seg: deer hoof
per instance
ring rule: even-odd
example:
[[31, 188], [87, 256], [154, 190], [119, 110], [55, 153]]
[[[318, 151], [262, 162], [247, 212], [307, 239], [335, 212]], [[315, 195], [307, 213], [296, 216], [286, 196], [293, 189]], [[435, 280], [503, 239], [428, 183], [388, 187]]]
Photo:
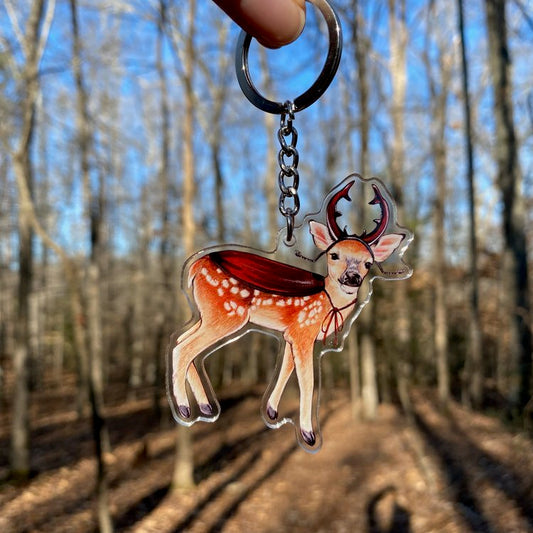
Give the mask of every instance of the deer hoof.
[[313, 431], [307, 431], [302, 429], [301, 432], [303, 439], [309, 446], [313, 446], [315, 444], [316, 440], [316, 439], [315, 435]]
[[268, 416], [270, 420], [276, 420], [278, 416], [278, 412], [273, 408], [269, 405], [268, 404], [266, 411]]
[[182, 418], [184, 419], [188, 419], [190, 416], [190, 409], [188, 406], [184, 405], [179, 405], [178, 408], [179, 413]]
[[204, 415], [211, 416], [213, 415], [213, 409], [211, 405], [207, 403], [203, 403], [205, 404], [199, 404], [199, 408], [200, 410]]

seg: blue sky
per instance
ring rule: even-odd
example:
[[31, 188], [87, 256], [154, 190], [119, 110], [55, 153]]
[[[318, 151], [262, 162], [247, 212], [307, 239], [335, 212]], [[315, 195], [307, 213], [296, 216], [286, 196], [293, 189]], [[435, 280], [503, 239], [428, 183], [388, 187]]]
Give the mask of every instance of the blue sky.
[[[98, 9], [99, 3], [82, 5], [80, 17], [84, 51], [84, 70], [90, 95], [91, 116], [97, 128], [96, 147], [92, 176], [95, 184], [100, 172], [105, 172], [113, 225], [109, 229], [117, 248], [126, 251], [136, 246], [141, 195], [151, 195], [154, 227], [158, 224], [156, 215], [158, 152], [160, 129], [158, 80], [155, 68], [155, 29], [147, 3], [132, 3], [132, 11], [126, 14]], [[71, 48], [68, 3], [59, 0], [42, 67], [42, 98], [39, 109], [42, 139], [34, 147], [36, 167], [47, 169], [56, 236], [74, 253], [83, 253], [87, 245], [87, 228], [84, 220], [79, 169], [74, 154], [75, 132], [74, 114], [75, 96], [70, 66]], [[351, 43], [350, 22], [343, 2], [337, 2], [344, 31], [344, 53], [336, 79], [319, 102], [298, 114], [295, 123], [299, 133], [302, 208], [301, 215], [317, 209], [325, 192], [351, 172], [358, 171], [359, 134], [354, 51]], [[221, 152], [225, 182], [225, 205], [230, 238], [238, 238], [243, 220], [248, 220], [263, 245], [267, 247], [265, 229], [269, 213], [265, 210], [264, 190], [277, 187], [277, 175], [266, 176], [268, 158], [277, 158], [277, 140], [274, 153], [267, 153], [268, 136], [275, 139], [278, 117], [273, 131], [267, 131], [264, 114], [245, 100], [232, 73], [224, 107]], [[434, 181], [427, 134], [431, 126], [427, 76], [421, 57], [423, 48], [434, 41], [437, 34], [456, 48], [455, 12], [451, 4], [436, 4], [440, 12], [437, 20], [426, 17], [426, 1], [407, 1], [407, 22], [409, 33], [406, 114], [406, 194], [411, 216], [423, 221], [420, 231], [424, 240], [429, 233]], [[475, 100], [476, 162], [480, 215], [485, 224], [498, 227], [498, 198], [492, 182], [494, 162], [491, 150], [492, 127], [492, 104], [487, 67], [483, 7], [481, 1], [465, 2], [472, 91]], [[373, 42], [369, 59], [371, 124], [370, 173], [388, 181], [388, 153], [392, 133], [389, 104], [390, 84], [388, 69], [388, 15], [386, 2], [367, 2], [362, 10]], [[322, 20], [309, 14], [309, 25], [295, 44], [266, 53], [276, 96], [281, 100], [297, 96], [313, 82], [322, 66], [328, 41], [318, 28]], [[213, 174], [207, 140], [212, 103], [206, 74], [198, 67], [195, 82], [198, 121], [195, 140], [198, 192], [198, 223], [205, 222], [208, 241], [214, 233]], [[532, 126], [524, 110], [532, 79], [527, 59], [533, 44], [515, 8], [509, 9], [509, 15], [514, 74], [517, 128], [524, 140], [521, 155], [526, 182], [531, 181]], [[448, 173], [450, 196], [449, 229], [462, 231], [466, 211], [460, 82], [455, 64], [448, 110]], [[222, 54], [233, 54], [239, 29], [224, 19], [219, 9], [209, 2], [198, 2], [196, 42], [201, 60], [212, 74], [216, 69]], [[181, 174], [181, 120], [183, 92], [179, 60], [167, 39], [165, 49], [166, 72], [170, 91], [172, 142], [171, 163], [176, 182], [171, 202], [175, 224], [179, 221]], [[21, 55], [4, 7], [0, 7], [0, 34], [21, 61]], [[261, 88], [260, 51], [256, 43], [250, 49], [251, 72], [256, 85]], [[218, 38], [220, 23], [229, 26], [229, 36], [223, 49]], [[331, 176], [326, 169], [327, 154], [337, 153]], [[4, 85], [6, 99], [14, 98], [15, 83]], [[464, 249], [460, 236], [453, 252], [460, 260]], [[15, 6], [23, 26], [25, 3]], [[46, 165], [41, 161], [43, 146], [47, 155]], [[431, 27], [429, 42], [426, 36], [429, 23]], [[46, 180], [37, 173], [37, 183]], [[181, 26], [184, 16], [175, 18]]]

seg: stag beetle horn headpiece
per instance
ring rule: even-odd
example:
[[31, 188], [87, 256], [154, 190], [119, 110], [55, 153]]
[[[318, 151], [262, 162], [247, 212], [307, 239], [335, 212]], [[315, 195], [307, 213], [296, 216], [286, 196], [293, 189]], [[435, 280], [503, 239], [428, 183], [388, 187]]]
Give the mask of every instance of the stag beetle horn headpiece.
[[376, 227], [368, 234], [365, 229], [361, 235], [353, 234], [348, 234], [347, 229], [341, 229], [338, 225], [336, 220], [341, 214], [337, 209], [337, 203], [342, 198], [351, 201], [349, 194], [351, 188], [356, 180], [352, 180], [333, 196], [328, 203], [326, 210], [327, 227], [331, 237], [336, 241], [348, 239], [357, 239], [363, 242], [369, 247], [376, 242], [384, 234], [389, 222], [390, 216], [390, 207], [386, 200], [377, 186], [373, 184], [374, 197], [368, 204], [373, 205], [379, 204], [381, 211], [381, 217], [374, 220]]

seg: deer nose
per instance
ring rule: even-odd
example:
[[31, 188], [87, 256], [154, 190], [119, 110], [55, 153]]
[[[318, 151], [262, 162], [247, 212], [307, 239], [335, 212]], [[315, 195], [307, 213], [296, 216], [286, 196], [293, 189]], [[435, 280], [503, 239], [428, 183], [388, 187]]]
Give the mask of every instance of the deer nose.
[[362, 282], [362, 276], [356, 271], [345, 271], [341, 276], [339, 280], [341, 284], [346, 285], [352, 287], [359, 287]]

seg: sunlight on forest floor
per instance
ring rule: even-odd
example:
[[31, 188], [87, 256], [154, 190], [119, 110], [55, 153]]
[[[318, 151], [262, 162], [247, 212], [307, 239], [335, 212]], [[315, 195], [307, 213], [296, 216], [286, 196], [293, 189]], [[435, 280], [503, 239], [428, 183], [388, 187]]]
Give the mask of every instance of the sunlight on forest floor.
[[[117, 531], [158, 532], [184, 531], [199, 532], [285, 531], [392, 532], [533, 531], [533, 443], [522, 435], [510, 433], [499, 421], [452, 405], [449, 416], [440, 415], [430, 395], [414, 393], [416, 428], [410, 426], [394, 406], [382, 405], [377, 422], [353, 422], [347, 395], [341, 391], [324, 403], [321, 412], [324, 447], [315, 455], [305, 453], [297, 446], [292, 426], [269, 431], [259, 417], [260, 395], [256, 388], [245, 394], [222, 399], [223, 411], [218, 423], [194, 425], [195, 472], [196, 488], [185, 492], [170, 491], [175, 445], [175, 425], [169, 421], [164, 428], [155, 427], [148, 390], [140, 400], [121, 402], [115, 393], [114, 404], [106, 410], [114, 453], [108, 456], [111, 510]], [[94, 531], [96, 526], [93, 498], [95, 467], [89, 420], [76, 421], [66, 386], [62, 388], [63, 394], [41, 392], [35, 404], [32, 436], [34, 477], [25, 487], [5, 483], [0, 486], [0, 531], [5, 532]], [[4, 410], [1, 420], [1, 441], [0, 471], [5, 478], [8, 462], [8, 423]]]

